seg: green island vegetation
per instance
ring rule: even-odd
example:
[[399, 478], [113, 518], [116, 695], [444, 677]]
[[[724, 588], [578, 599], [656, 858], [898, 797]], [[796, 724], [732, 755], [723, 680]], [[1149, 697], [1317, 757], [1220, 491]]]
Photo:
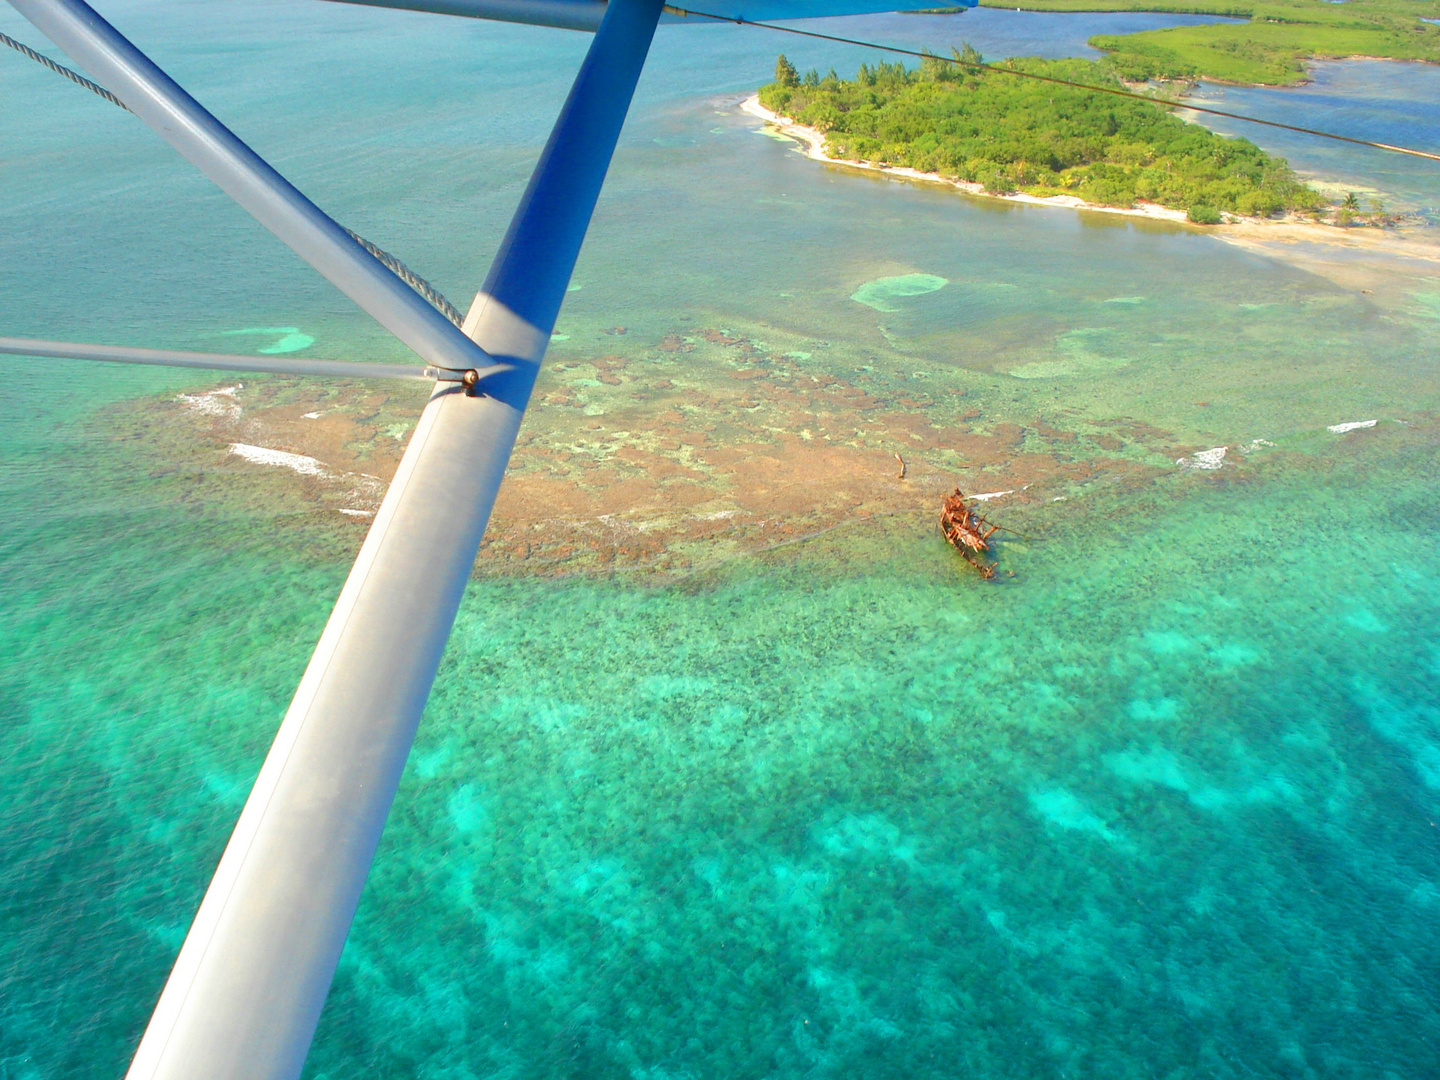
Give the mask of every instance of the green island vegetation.
[[[827, 152], [834, 157], [916, 169], [950, 179], [978, 183], [993, 194], [1022, 192], [1038, 196], [1069, 195], [1100, 206], [1129, 207], [1141, 200], [1184, 211], [1198, 224], [1219, 224], [1222, 212], [1248, 216], [1269, 216], [1286, 212], [1320, 213], [1326, 201], [1298, 180], [1284, 159], [1269, 156], [1247, 140], [1223, 137], [1172, 115], [1164, 102], [1119, 98], [1094, 91], [1038, 82], [963, 65], [980, 62], [980, 55], [967, 44], [958, 64], [930, 56], [908, 71], [902, 63], [862, 66], [854, 82], [811, 71], [802, 78], [783, 54], [777, 62], [775, 81], [759, 90], [760, 103], [769, 110], [825, 133]], [[1002, 66], [1085, 83], [1120, 85], [1110, 61], [1025, 59], [1003, 61]]]
[[1098, 35], [1089, 44], [1107, 53], [1114, 69], [1129, 80], [1206, 78], [1239, 83], [1286, 85], [1305, 81], [1307, 60], [1323, 58], [1370, 57], [1440, 62], [1440, 0], [1122, 0], [979, 0], [982, 6], [1053, 12], [1151, 12], [1216, 15], [1248, 20], [1243, 22], [1181, 27], [1121, 35]]

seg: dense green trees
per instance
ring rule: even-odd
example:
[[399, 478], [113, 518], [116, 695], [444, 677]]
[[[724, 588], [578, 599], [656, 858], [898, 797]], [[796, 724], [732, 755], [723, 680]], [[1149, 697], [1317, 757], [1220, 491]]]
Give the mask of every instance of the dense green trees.
[[[792, 82], [778, 80], [760, 89], [760, 100], [768, 109], [824, 131], [833, 156], [909, 167], [979, 184], [996, 193], [1070, 194], [1100, 205], [1131, 206], [1139, 199], [1186, 211], [1198, 206], [1250, 216], [1321, 207], [1319, 195], [1299, 182], [1283, 159], [1273, 158], [1246, 140], [1225, 138], [1174, 117], [1164, 104], [1133, 100], [968, 68], [931, 56], [911, 71], [899, 64], [862, 65], [855, 81], [842, 81], [832, 71], [822, 79], [814, 70]], [[1021, 59], [1004, 62], [1007, 66], [1084, 83], [1116, 83], [1116, 77], [1102, 61]], [[975, 62], [980, 57], [968, 47], [956, 58]]]

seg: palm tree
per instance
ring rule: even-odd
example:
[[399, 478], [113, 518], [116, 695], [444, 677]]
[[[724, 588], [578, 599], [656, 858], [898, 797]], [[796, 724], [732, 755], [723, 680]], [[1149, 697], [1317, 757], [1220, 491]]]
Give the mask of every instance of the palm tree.
[[799, 85], [799, 78], [797, 70], [782, 53], [777, 60], [775, 76], [775, 82], [784, 87], [794, 87]]

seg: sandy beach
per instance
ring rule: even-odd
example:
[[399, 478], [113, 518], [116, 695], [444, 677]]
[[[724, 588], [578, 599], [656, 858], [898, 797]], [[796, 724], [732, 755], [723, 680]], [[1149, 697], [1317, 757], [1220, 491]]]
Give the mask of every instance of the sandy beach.
[[1149, 203], [1141, 203], [1133, 208], [1116, 208], [1091, 204], [1073, 196], [1038, 197], [1021, 193], [1004, 195], [987, 192], [982, 184], [952, 179], [906, 167], [888, 166], [864, 161], [832, 157], [825, 152], [825, 135], [817, 129], [802, 125], [769, 110], [761, 104], [756, 94], [741, 102], [742, 111], [766, 122], [782, 134], [804, 145], [806, 156], [813, 160], [893, 175], [912, 180], [941, 184], [969, 194], [1015, 202], [1091, 210], [1128, 216], [1180, 222], [1187, 220], [1184, 212]]

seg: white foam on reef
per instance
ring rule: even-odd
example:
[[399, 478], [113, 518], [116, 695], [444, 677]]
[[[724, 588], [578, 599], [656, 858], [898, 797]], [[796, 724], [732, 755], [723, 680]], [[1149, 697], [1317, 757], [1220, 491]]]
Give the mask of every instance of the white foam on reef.
[[1378, 421], [1374, 419], [1369, 420], [1345, 422], [1327, 426], [1327, 431], [1336, 434], [1344, 434], [1354, 430], [1372, 428], [1376, 426]]
[[344, 515], [359, 518], [366, 518], [373, 517], [375, 512], [365, 510], [349, 508], [340, 508], [339, 512]]
[[238, 389], [243, 389], [243, 383], [238, 385], [218, 389], [197, 395], [179, 394], [175, 400], [185, 407], [205, 415], [234, 419], [241, 415], [241, 407], [233, 400]]
[[986, 501], [1014, 493], [1016, 489], [1008, 489], [1008, 490], [985, 493], [968, 496], [972, 501]]
[[1192, 456], [1176, 459], [1176, 465], [1186, 469], [1210, 471], [1221, 469], [1228, 447], [1222, 446], [1197, 452]]
[[323, 466], [318, 460], [311, 457], [243, 443], [232, 443], [229, 449], [231, 453], [249, 462], [256, 464], [289, 468], [302, 475], [319, 476], [326, 475]]

